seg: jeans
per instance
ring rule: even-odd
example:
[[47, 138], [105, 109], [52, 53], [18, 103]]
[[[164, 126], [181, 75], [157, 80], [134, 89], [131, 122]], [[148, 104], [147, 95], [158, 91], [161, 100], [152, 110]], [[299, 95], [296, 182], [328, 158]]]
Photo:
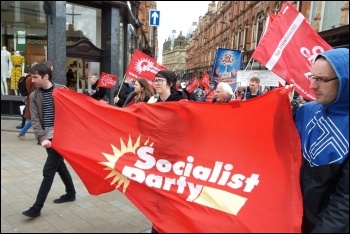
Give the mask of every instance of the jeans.
[[32, 125], [32, 124], [31, 120], [26, 120], [25, 124], [21, 130], [20, 130], [19, 134], [20, 136], [24, 136], [29, 129]]
[[62, 156], [56, 151], [52, 148], [47, 148], [46, 150], [48, 154], [46, 162], [43, 169], [43, 179], [37, 196], [36, 201], [33, 206], [34, 207], [40, 210], [42, 208], [53, 183], [55, 175], [57, 171], [65, 186], [66, 194], [71, 197], [75, 197], [76, 192], [74, 186], [71, 176], [65, 164]]

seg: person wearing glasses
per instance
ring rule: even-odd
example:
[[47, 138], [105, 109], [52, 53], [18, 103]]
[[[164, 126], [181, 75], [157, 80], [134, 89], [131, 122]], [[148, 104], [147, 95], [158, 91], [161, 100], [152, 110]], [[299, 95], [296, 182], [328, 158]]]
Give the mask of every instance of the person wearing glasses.
[[338, 48], [329, 50], [318, 55], [315, 60], [310, 78], [310, 87], [315, 93], [315, 101], [308, 102], [299, 107], [296, 112], [295, 121], [301, 140], [301, 145], [303, 157], [300, 178], [304, 210], [302, 224], [302, 232], [325, 233], [334, 233], [349, 232], [349, 50], [344, 48]]
[[161, 102], [174, 101], [178, 101], [182, 99], [187, 99], [185, 94], [181, 91], [176, 89], [176, 83], [177, 79], [176, 75], [173, 71], [165, 70], [160, 70], [156, 75], [154, 81], [153, 79], [153, 83], [156, 93], [156, 95], [152, 96], [148, 102], [148, 103]]

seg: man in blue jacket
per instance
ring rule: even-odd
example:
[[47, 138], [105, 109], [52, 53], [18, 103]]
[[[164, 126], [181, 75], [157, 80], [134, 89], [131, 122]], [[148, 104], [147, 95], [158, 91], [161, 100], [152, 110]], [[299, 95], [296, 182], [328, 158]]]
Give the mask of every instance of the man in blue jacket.
[[304, 213], [303, 217], [302, 228], [302, 232], [329, 233], [349, 232], [349, 114], [349, 50], [344, 48], [330, 50], [319, 54], [316, 58], [312, 71], [310, 88], [314, 91], [316, 100], [303, 105], [296, 111], [296, 124], [301, 140], [303, 159], [301, 171], [301, 187], [303, 198]]

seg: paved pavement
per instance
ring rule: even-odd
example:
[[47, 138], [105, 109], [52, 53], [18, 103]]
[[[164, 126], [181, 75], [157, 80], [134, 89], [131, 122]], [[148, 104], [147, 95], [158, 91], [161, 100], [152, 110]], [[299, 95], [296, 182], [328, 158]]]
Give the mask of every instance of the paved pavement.
[[22, 141], [17, 138], [18, 131], [15, 127], [21, 122], [20, 118], [14, 118], [2, 116], [1, 121], [1, 233], [150, 233], [151, 222], [118, 190], [97, 196], [90, 195], [80, 179], [68, 163], [66, 163], [70, 170], [77, 193], [77, 200], [72, 202], [56, 204], [52, 201], [65, 193], [63, 182], [57, 174], [55, 180], [39, 217], [35, 218], [29, 218], [22, 215], [22, 211], [27, 210], [34, 202], [40, 185], [42, 180], [42, 171], [46, 157], [46, 153], [45, 149], [38, 145], [33, 132], [32, 127], [26, 135], [28, 141]]

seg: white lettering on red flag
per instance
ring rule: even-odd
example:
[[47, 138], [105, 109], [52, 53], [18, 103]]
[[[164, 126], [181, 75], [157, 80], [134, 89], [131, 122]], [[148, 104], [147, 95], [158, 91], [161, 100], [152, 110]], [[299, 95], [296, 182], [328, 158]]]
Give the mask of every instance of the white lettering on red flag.
[[113, 88], [115, 85], [117, 81], [117, 76], [115, 75], [110, 74], [103, 72], [102, 72], [100, 76], [100, 78], [98, 82], [98, 87]]
[[154, 80], [156, 73], [161, 70], [166, 70], [167, 68], [160, 64], [154, 59], [146, 54], [138, 50], [135, 50], [129, 65], [126, 72], [126, 76], [128, 76], [136, 79], [137, 78], [144, 78], [151, 81]]
[[289, 84], [294, 84], [297, 92], [305, 98], [309, 100], [314, 100], [315, 98], [314, 92], [309, 88], [310, 84], [308, 77], [311, 73], [312, 65], [317, 54], [318, 54], [333, 48], [325, 42], [310, 25], [302, 14], [301, 15], [290, 2], [286, 2], [277, 16], [268, 28], [266, 33], [253, 53], [252, 58], [260, 62], [270, 70], [283, 79]]

